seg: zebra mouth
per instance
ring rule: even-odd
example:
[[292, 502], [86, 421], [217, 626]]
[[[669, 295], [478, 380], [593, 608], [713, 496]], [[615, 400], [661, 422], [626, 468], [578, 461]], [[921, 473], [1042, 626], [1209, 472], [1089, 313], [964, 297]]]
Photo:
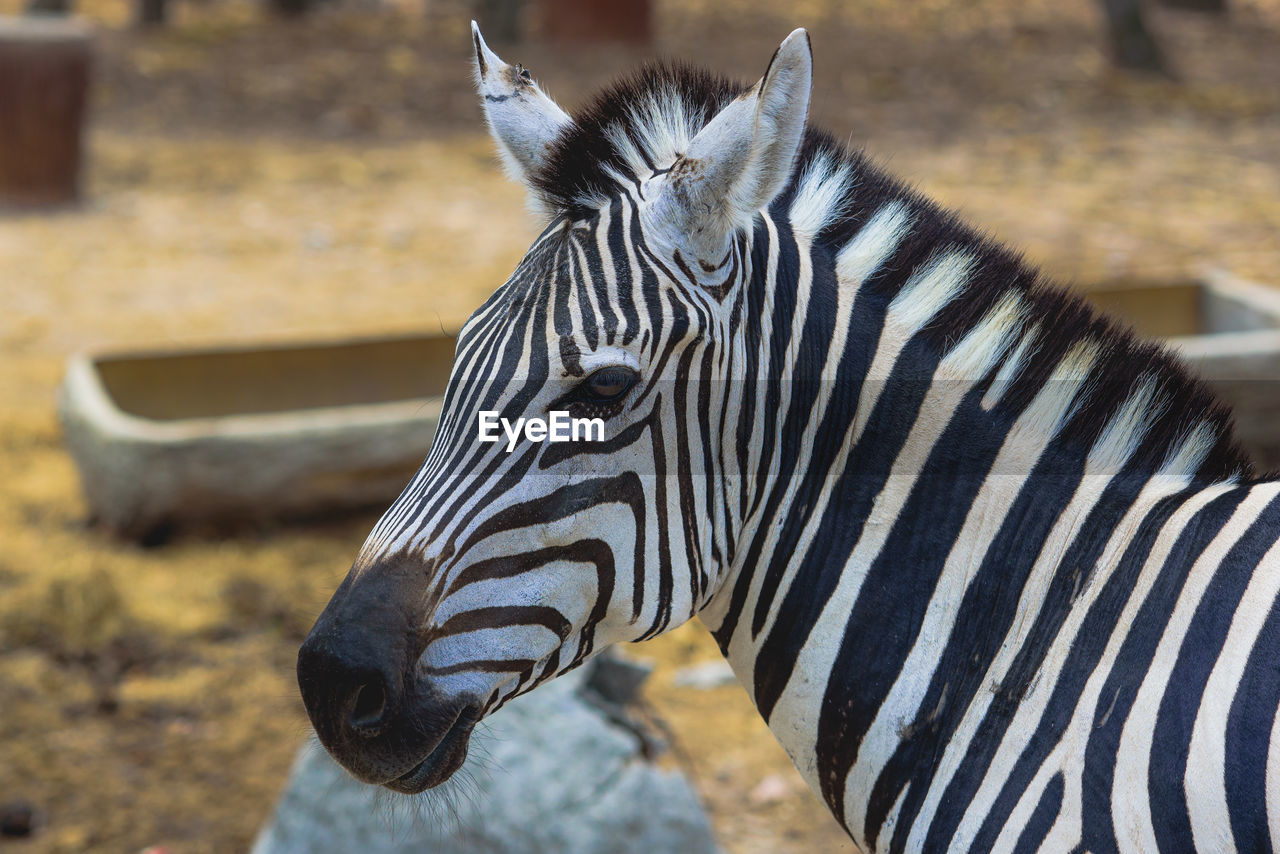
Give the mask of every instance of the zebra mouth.
[[444, 783], [461, 767], [467, 756], [470, 735], [477, 720], [477, 709], [467, 707], [463, 709], [440, 740], [425, 758], [405, 774], [383, 784], [388, 789], [403, 794], [417, 794]]

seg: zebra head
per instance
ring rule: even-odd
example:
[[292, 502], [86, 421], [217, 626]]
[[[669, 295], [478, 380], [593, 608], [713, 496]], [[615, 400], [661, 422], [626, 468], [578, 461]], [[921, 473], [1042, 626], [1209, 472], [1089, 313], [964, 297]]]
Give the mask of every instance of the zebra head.
[[[788, 186], [804, 133], [812, 73], [808, 34], [798, 29], [781, 44], [760, 81], [750, 89], [718, 80], [695, 97], [674, 88], [689, 74], [654, 65], [606, 93], [575, 119], [547, 97], [523, 67], [499, 60], [473, 28], [477, 83], [490, 129], [508, 170], [524, 183], [549, 222], [510, 278], [462, 328], [435, 441], [420, 471], [378, 524], [299, 652], [298, 677], [307, 709], [322, 743], [355, 777], [402, 792], [416, 792], [440, 784], [462, 765], [473, 724], [513, 697], [579, 664], [608, 644], [649, 638], [685, 621], [706, 604], [732, 559], [750, 453], [737, 434], [744, 389], [748, 304], [760, 301], [767, 269], [781, 262], [758, 245], [772, 228], [764, 209]], [[536, 441], [537, 429], [514, 439], [480, 442], [481, 416], [510, 425], [556, 413], [595, 421], [596, 441]]]

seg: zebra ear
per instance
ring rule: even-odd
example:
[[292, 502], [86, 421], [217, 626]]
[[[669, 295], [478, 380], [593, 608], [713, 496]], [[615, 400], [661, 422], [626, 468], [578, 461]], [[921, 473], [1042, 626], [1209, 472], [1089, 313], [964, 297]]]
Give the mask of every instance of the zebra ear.
[[477, 24], [472, 21], [476, 82], [489, 128], [509, 173], [515, 178], [527, 182], [530, 175], [544, 158], [548, 147], [572, 119], [554, 101], [544, 94], [523, 66], [506, 64], [485, 44]]
[[806, 122], [812, 79], [812, 55], [808, 34], [803, 28], [795, 30], [783, 41], [757, 85], [721, 110], [692, 140], [685, 155], [672, 167], [655, 212], [659, 218], [675, 227], [676, 240], [693, 241], [705, 254], [723, 252], [723, 241], [740, 228], [749, 227], [756, 213], [769, 204], [788, 183], [798, 154]]

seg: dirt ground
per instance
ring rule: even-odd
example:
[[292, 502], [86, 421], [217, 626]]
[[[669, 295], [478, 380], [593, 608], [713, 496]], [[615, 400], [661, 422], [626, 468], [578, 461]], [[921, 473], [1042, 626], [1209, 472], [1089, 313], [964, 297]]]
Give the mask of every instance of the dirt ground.
[[[0, 722], [0, 803], [23, 800], [37, 808], [36, 832], [24, 841], [1, 841], [12, 852], [243, 852], [269, 812], [307, 727], [292, 675], [296, 646], [338, 582], [373, 520], [369, 517], [306, 527], [264, 527], [231, 539], [185, 539], [153, 550], [116, 542], [86, 527], [74, 469], [62, 446], [53, 406], [65, 356], [78, 349], [313, 337], [455, 326], [504, 278], [534, 234], [520, 190], [506, 183], [495, 164], [471, 94], [463, 4], [437, 0], [426, 7], [328, 5], [305, 22], [273, 22], [240, 0], [178, 0], [172, 27], [144, 35], [127, 28], [128, 8], [117, 0], [89, 0], [83, 10], [101, 26], [85, 205], [59, 213], [0, 218]], [[1088, 285], [1115, 278], [1179, 278], [1207, 262], [1275, 283], [1280, 248], [1280, 0], [1239, 1], [1227, 21], [1164, 12], [1154, 20], [1178, 68], [1178, 82], [1125, 78], [1107, 69], [1093, 5], [1086, 2], [796, 2], [784, 14], [761, 2], [676, 3], [658, 2], [657, 50], [755, 79], [779, 39], [798, 23], [811, 26], [817, 60], [814, 117], [1068, 280]], [[677, 737], [671, 758], [695, 779], [729, 852], [852, 851], [735, 685], [700, 691], [672, 684], [678, 668], [718, 658], [704, 631], [692, 625], [629, 651], [658, 663], [647, 696]], [[502, 51], [529, 66], [567, 106], [644, 54], [636, 48], [565, 50], [534, 41]]]

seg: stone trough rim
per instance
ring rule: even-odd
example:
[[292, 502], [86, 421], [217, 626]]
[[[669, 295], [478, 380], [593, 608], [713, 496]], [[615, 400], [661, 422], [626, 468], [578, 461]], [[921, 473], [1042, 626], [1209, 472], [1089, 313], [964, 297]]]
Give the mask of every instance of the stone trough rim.
[[160, 419], [132, 413], [120, 406], [108, 391], [98, 366], [101, 362], [186, 356], [192, 354], [221, 355], [267, 350], [300, 351], [318, 347], [332, 347], [416, 340], [425, 337], [456, 337], [447, 331], [439, 333], [413, 333], [407, 332], [276, 341], [195, 344], [183, 347], [140, 347], [117, 350], [101, 348], [83, 350], [68, 357], [61, 391], [64, 401], [75, 397], [101, 428], [115, 436], [149, 443], [162, 444], [214, 437], [237, 438], [290, 436], [310, 431], [326, 432], [363, 426], [374, 427], [403, 423], [407, 420], [438, 420], [443, 406], [444, 395], [432, 395], [389, 401], [289, 409], [273, 412], [239, 413]]
[[68, 391], [82, 394], [81, 400], [99, 419], [98, 423], [116, 435], [149, 442], [162, 443], [214, 436], [235, 437], [297, 434], [303, 427], [319, 430], [400, 423], [409, 418], [438, 419], [443, 405], [443, 396], [433, 396], [395, 401], [309, 408], [267, 413], [254, 413], [169, 419], [155, 419], [130, 413], [115, 404], [101, 381], [100, 375], [94, 368], [94, 357], [80, 353], [69, 360], [65, 383]]

